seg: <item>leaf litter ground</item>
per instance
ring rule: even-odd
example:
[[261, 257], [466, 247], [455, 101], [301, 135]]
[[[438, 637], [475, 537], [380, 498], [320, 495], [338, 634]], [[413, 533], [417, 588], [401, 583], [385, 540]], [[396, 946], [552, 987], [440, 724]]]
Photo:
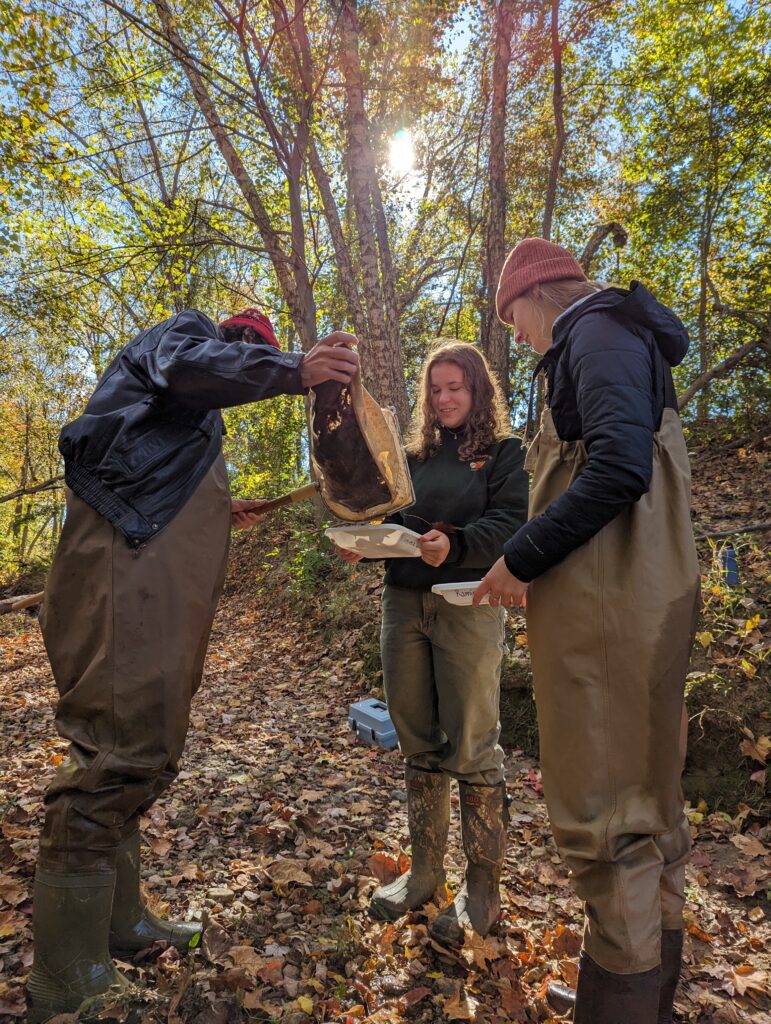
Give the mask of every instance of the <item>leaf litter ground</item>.
[[[123, 1003], [98, 1009], [98, 1020], [208, 1024], [253, 1020], [282, 1022], [541, 1021], [553, 1019], [543, 996], [550, 977], [574, 983], [582, 913], [549, 833], [537, 762], [507, 750], [507, 782], [513, 800], [501, 922], [485, 941], [470, 935], [461, 951], [445, 950], [431, 943], [426, 925], [439, 908], [433, 904], [394, 923], [372, 921], [366, 909], [373, 888], [409, 866], [402, 768], [398, 754], [369, 748], [353, 740], [346, 723], [347, 704], [361, 696], [361, 662], [344, 639], [330, 640], [307, 614], [242, 580], [247, 541], [236, 554], [241, 573], [221, 605], [214, 627], [203, 686], [195, 701], [182, 771], [174, 787], [143, 820], [144, 888], [156, 913], [203, 918], [208, 925], [201, 946], [183, 957], [162, 948], [151, 949], [121, 967], [135, 986]], [[692, 809], [694, 852], [688, 871], [686, 965], [677, 1005], [680, 1020], [771, 1023], [768, 889], [771, 884], [771, 828], [745, 803], [735, 815]], [[31, 888], [43, 790], [66, 748], [53, 729], [54, 690], [37, 623], [22, 616], [9, 616], [0, 622], [0, 1021], [25, 1021], [24, 981], [31, 964]], [[462, 878], [456, 798], [448, 859], [450, 894]], [[754, 735], [742, 751], [762, 764], [768, 752]], [[377, 603], [377, 585], [361, 585], [362, 599]], [[523, 636], [524, 622], [514, 622], [514, 635]], [[65, 1015], [57, 1024], [75, 1024], [75, 1015]]]

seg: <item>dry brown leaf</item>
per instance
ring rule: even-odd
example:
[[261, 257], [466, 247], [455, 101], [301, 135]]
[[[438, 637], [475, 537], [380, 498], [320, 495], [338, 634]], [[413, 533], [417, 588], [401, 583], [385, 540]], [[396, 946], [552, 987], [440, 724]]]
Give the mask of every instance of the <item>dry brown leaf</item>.
[[768, 847], [755, 837], [747, 834], [738, 834], [730, 838], [731, 843], [744, 854], [749, 858], [762, 857], [767, 855], [770, 851]]
[[702, 942], [710, 944], [714, 941], [715, 936], [711, 935], [694, 923], [692, 923], [687, 925], [687, 933]]
[[756, 991], [762, 993], [769, 993], [768, 976], [763, 970], [753, 970], [748, 964], [727, 972], [724, 978], [724, 988], [732, 994], [744, 995], [748, 991]]
[[251, 946], [245, 946], [234, 946], [228, 951], [228, 955], [233, 962], [234, 966], [256, 974], [259, 969], [265, 966], [266, 962], [266, 958], [262, 956]]
[[488, 963], [509, 955], [508, 947], [493, 936], [483, 938], [471, 929], [464, 929], [464, 943], [461, 954], [468, 964], [474, 964], [482, 970], [486, 970]]
[[379, 852], [370, 856], [367, 860], [367, 866], [371, 873], [383, 884], [388, 884], [409, 869], [411, 862], [409, 858], [402, 855], [397, 859], [385, 853]]
[[578, 965], [576, 961], [571, 959], [561, 959], [558, 965], [561, 977], [570, 988], [575, 988], [578, 981]]
[[258, 977], [267, 985], [274, 987], [278, 987], [282, 985], [283, 979], [282, 967], [284, 962], [283, 958], [275, 958], [267, 963], [256, 972]]
[[303, 885], [312, 885], [313, 881], [310, 875], [301, 867], [299, 863], [284, 858], [280, 858], [271, 865], [267, 870], [271, 881], [276, 885], [285, 886], [292, 883]]
[[453, 995], [445, 1000], [442, 1009], [442, 1011], [449, 1020], [466, 1020], [473, 1021], [477, 1019], [478, 1001], [468, 993], [462, 992], [459, 988]]
[[0, 938], [5, 938], [16, 935], [27, 922], [26, 918], [14, 910], [9, 910], [0, 912]]
[[147, 835], [146, 841], [155, 854], [161, 858], [165, 858], [171, 849], [171, 844], [168, 840], [160, 838], [154, 838]]
[[756, 739], [752, 731], [745, 727], [742, 730], [748, 738], [740, 742], [740, 749], [742, 754], [755, 760], [764, 765], [771, 750], [771, 737], [764, 735], [760, 736]]
[[5, 874], [0, 874], [0, 899], [14, 907], [25, 900], [27, 894], [19, 879]]
[[578, 932], [568, 927], [560, 925], [555, 928], [552, 937], [550, 947], [553, 952], [557, 957], [564, 958], [573, 958], [578, 957], [582, 946], [582, 937]]

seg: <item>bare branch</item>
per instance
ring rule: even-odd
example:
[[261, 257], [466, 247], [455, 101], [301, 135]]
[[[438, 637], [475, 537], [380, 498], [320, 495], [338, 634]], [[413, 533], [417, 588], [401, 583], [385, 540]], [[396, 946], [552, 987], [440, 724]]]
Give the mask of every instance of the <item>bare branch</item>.
[[21, 488], [11, 493], [0, 497], [0, 503], [4, 503], [22, 496], [36, 493], [45, 490], [55, 488], [60, 486], [60, 481], [64, 479], [63, 473], [34, 486]]
[[593, 261], [602, 243], [608, 235], [612, 235], [613, 243], [616, 249], [621, 248], [627, 243], [628, 234], [621, 224], [614, 222], [610, 222], [597, 227], [587, 243], [579, 259], [581, 265], [584, 271], [588, 276]]
[[4, 614], [12, 612], [19, 611], [41, 604], [44, 598], [44, 592], [40, 592], [30, 595], [21, 595], [4, 599], [0, 599], [0, 614]]
[[763, 344], [763, 338], [755, 338], [741, 346], [718, 364], [698, 375], [688, 388], [678, 397], [678, 409], [682, 410], [701, 389], [714, 379], [724, 376], [746, 356]]

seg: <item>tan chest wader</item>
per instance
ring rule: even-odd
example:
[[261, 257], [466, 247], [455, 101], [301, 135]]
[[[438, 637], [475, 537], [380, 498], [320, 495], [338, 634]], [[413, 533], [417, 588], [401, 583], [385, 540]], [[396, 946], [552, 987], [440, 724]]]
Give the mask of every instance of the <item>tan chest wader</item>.
[[[666, 409], [654, 441], [653, 474], [649, 491], [590, 540], [532, 583], [527, 596], [527, 622], [538, 714], [544, 792], [555, 839], [585, 906], [584, 950], [604, 971], [630, 975], [659, 967], [662, 929], [682, 929], [684, 866], [690, 845], [681, 792], [678, 737], [685, 682], [699, 598], [699, 571], [689, 514], [690, 471], [680, 422], [674, 410]], [[561, 442], [547, 407], [525, 463], [532, 475], [529, 516], [539, 515], [570, 486], [587, 461], [583, 442]]]
[[67, 516], [48, 582], [41, 626], [60, 696], [55, 719], [59, 733], [71, 741], [69, 758], [58, 770], [45, 796], [46, 814], [35, 881], [33, 918], [35, 957], [28, 984], [32, 1002], [29, 1019], [36, 1024], [56, 1014], [88, 1009], [89, 1000], [111, 999], [125, 984], [112, 962], [111, 952], [128, 956], [160, 939], [183, 950], [201, 929], [197, 924], [160, 921], [146, 909], [140, 895], [138, 815], [147, 810], [176, 777], [188, 726], [191, 699], [200, 684], [209, 633], [225, 575], [230, 529], [230, 499], [224, 459], [220, 456], [192, 496], [158, 537], [135, 552], [111, 524], [75, 495], [69, 493]]

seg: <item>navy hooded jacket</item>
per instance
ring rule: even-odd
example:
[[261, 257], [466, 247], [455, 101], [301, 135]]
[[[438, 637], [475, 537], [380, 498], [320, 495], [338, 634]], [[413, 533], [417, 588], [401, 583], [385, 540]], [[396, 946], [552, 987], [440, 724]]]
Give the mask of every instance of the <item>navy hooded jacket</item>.
[[587, 450], [587, 464], [565, 492], [515, 534], [503, 548], [508, 571], [527, 583], [557, 564], [647, 492], [651, 482], [654, 441], [665, 408], [678, 409], [670, 368], [683, 360], [689, 344], [688, 332], [678, 318], [636, 281], [629, 289], [609, 288], [597, 293], [564, 313], [555, 324], [552, 346], [536, 368], [534, 378], [542, 371], [546, 374], [548, 402], [558, 436], [565, 441], [583, 440]]

